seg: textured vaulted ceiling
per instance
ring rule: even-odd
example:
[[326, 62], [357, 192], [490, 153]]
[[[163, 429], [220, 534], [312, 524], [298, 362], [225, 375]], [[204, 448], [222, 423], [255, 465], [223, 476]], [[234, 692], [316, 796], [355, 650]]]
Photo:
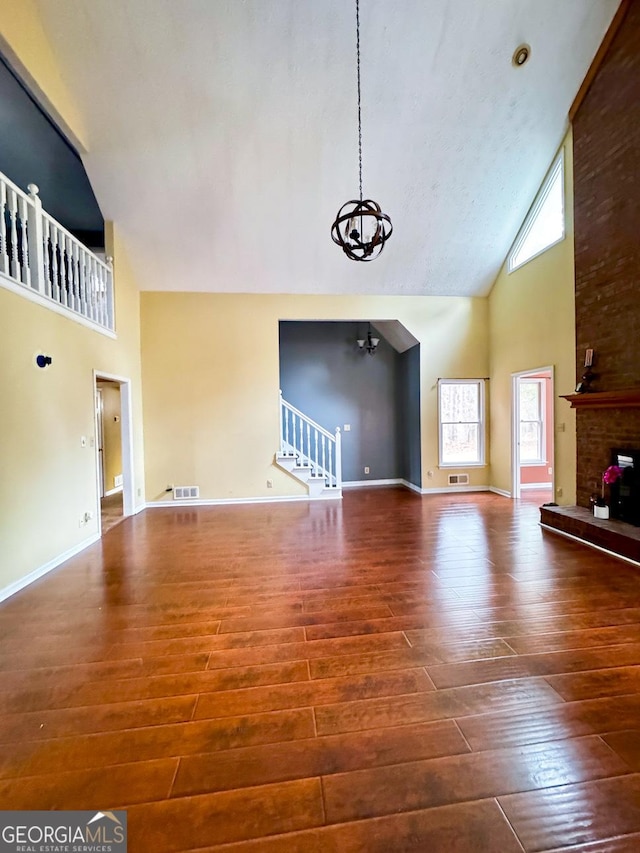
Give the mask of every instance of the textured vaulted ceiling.
[[[330, 225], [340, 205], [358, 194], [354, 0], [38, 0], [38, 9], [67, 84], [86, 119], [90, 149], [84, 160], [104, 216], [118, 223], [142, 289], [253, 292], [486, 295], [565, 132], [567, 112], [616, 9], [619, 0], [361, 0], [364, 194], [379, 201], [393, 219], [394, 234], [381, 257], [369, 265], [350, 262], [330, 240]], [[531, 44], [532, 57], [524, 68], [512, 68], [511, 55], [521, 41]]]

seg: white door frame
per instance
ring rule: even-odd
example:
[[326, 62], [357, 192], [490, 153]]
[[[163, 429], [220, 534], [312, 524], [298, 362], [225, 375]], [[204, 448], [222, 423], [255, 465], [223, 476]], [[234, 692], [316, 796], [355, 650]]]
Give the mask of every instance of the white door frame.
[[521, 499], [520, 452], [519, 430], [520, 419], [518, 383], [521, 378], [546, 373], [550, 374], [552, 409], [545, 412], [546, 429], [552, 430], [553, 459], [550, 460], [552, 468], [552, 479], [551, 484], [552, 496], [555, 496], [555, 415], [554, 392], [554, 368], [553, 365], [512, 373], [512, 407], [511, 449], [512, 481], [511, 498], [516, 499]]
[[[131, 381], [129, 378], [103, 372], [94, 369], [93, 374], [94, 398], [96, 393], [98, 380], [108, 380], [119, 384], [120, 390], [120, 408], [121, 430], [123, 487], [123, 516], [129, 516], [135, 513], [134, 453], [133, 446], [132, 401]], [[100, 463], [97, 445], [97, 422], [96, 425], [96, 481], [99, 485], [99, 476], [98, 467]], [[98, 497], [97, 514], [99, 532], [102, 533], [101, 522], [100, 500]], [[100, 490], [98, 484], [97, 489], [98, 495]]]

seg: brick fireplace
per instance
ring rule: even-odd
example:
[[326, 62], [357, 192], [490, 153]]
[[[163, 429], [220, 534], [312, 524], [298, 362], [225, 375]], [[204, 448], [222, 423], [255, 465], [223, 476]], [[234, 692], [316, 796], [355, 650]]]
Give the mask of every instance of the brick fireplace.
[[630, 398], [623, 407], [580, 406], [576, 412], [577, 434], [577, 504], [587, 508], [591, 493], [600, 486], [600, 475], [610, 463], [611, 447], [640, 446], [640, 0], [632, 0], [597, 73], [573, 120], [574, 156], [575, 254], [575, 286], [577, 365], [584, 364], [585, 349], [593, 348], [596, 355], [594, 371], [599, 377], [592, 384], [593, 392], [607, 392], [638, 389], [637, 399]]
[[588, 508], [592, 493], [600, 490], [602, 473], [611, 463], [611, 450], [615, 447], [640, 447], [640, 49], [640, 0], [623, 0], [615, 24], [613, 37], [572, 119], [574, 147], [575, 270], [576, 340], [579, 379], [587, 348], [595, 352], [591, 392], [576, 396], [572, 401], [576, 409], [577, 449], [577, 509]]

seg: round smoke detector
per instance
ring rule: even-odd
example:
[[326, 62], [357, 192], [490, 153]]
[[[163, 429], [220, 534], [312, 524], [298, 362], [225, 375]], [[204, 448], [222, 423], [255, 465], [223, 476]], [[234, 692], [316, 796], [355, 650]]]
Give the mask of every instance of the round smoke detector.
[[531, 47], [527, 44], [523, 43], [515, 49], [512, 59], [512, 64], [516, 67], [521, 67], [529, 60], [531, 53]]

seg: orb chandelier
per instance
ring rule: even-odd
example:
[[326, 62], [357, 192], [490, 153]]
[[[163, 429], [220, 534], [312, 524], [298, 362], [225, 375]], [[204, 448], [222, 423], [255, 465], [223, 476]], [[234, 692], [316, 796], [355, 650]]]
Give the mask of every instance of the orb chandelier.
[[357, 261], [371, 261], [380, 255], [393, 230], [392, 224], [389, 216], [383, 212], [379, 204], [371, 199], [363, 199], [362, 180], [362, 139], [360, 49], [360, 29], [359, 0], [356, 0], [357, 95], [358, 117], [359, 188], [359, 200], [351, 200], [342, 205], [331, 228], [331, 239], [343, 249], [348, 258]]

